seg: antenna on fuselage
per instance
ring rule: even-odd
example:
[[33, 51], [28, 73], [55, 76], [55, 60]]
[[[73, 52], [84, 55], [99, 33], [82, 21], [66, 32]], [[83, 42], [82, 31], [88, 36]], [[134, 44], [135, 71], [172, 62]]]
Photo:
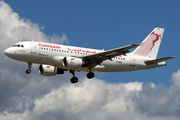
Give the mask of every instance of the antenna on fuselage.
[[32, 39], [32, 42], [34, 42], [34, 39]]

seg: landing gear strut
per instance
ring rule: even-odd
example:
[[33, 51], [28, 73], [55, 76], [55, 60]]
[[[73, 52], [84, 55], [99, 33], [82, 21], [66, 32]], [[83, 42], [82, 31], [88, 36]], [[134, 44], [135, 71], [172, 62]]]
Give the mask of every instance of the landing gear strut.
[[27, 70], [26, 71], [27, 74], [30, 74], [31, 72], [31, 70], [30, 70], [32, 66], [32, 63], [30, 62], [28, 62], [28, 65], [29, 69]]
[[75, 76], [75, 71], [73, 70], [69, 70], [69, 72], [73, 74], [73, 76], [70, 81], [72, 82], [70, 83], [77, 83], [78, 82], [78, 78], [76, 77]]

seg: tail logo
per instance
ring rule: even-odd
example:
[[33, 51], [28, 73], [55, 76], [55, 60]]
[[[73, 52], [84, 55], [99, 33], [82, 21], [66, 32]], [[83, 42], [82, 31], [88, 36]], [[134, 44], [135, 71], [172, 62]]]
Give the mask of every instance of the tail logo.
[[155, 45], [155, 43], [159, 40], [161, 40], [161, 34], [158, 35], [158, 34], [153, 31], [146, 39], [139, 47], [134, 53], [135, 55], [144, 56], [146, 57], [151, 51]]
[[[160, 40], [161, 40], [161, 34], [159, 35], [154, 32], [153, 32], [149, 35], [156, 35], [156, 39], [154, 41], [153, 39], [153, 44], [150, 50], [152, 50], [152, 49], [157, 41]], [[160, 38], [160, 39], [159, 40], [159, 38]]]

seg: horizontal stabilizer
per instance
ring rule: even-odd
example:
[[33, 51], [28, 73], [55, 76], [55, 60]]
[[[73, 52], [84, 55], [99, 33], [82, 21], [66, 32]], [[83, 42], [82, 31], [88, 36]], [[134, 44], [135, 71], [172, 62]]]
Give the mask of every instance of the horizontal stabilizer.
[[145, 61], [146, 64], [153, 64], [161, 62], [175, 58], [176, 57], [166, 57], [164, 58], [163, 58], [152, 60]]

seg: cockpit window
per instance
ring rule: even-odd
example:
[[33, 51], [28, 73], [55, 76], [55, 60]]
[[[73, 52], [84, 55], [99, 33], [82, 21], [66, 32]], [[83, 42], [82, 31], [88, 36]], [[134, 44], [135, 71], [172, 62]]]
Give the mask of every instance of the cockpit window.
[[16, 46], [16, 44], [11, 47], [24, 47], [24, 45], [17, 44]]

